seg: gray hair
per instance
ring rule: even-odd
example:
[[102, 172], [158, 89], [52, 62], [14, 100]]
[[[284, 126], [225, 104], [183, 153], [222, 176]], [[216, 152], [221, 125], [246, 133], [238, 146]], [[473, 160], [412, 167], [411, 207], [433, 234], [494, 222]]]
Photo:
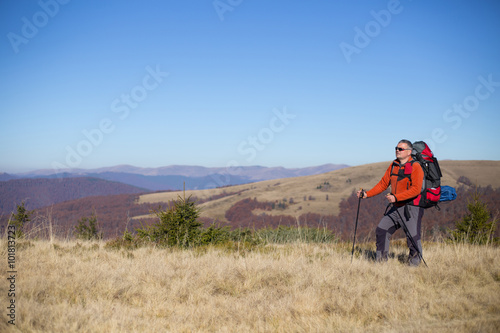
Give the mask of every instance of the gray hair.
[[408, 147], [409, 149], [413, 149], [413, 145], [412, 145], [411, 141], [404, 139], [403, 139], [399, 141], [398, 144], [401, 143], [405, 143]]

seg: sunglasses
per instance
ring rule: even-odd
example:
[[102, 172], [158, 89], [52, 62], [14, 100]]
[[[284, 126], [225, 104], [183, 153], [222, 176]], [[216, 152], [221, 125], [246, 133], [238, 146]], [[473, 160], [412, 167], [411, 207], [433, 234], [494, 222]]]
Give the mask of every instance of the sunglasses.
[[403, 152], [401, 151], [408, 150], [412, 150], [410, 149], [406, 149], [398, 147], [395, 147], [395, 150], [398, 151]]

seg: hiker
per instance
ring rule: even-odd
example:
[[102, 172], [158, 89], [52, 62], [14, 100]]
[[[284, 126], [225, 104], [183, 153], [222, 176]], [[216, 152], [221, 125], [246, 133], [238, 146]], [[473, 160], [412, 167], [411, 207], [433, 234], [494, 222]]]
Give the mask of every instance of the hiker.
[[[394, 232], [401, 227], [401, 219], [403, 219], [414, 242], [407, 236], [407, 243], [410, 251], [409, 256], [409, 264], [413, 266], [419, 266], [422, 252], [421, 241], [421, 222], [424, 212], [424, 208], [412, 205], [412, 200], [420, 195], [424, 176], [424, 173], [420, 164], [415, 162], [411, 156], [413, 147], [411, 142], [407, 140], [402, 140], [397, 144], [396, 151], [396, 158], [388, 168], [380, 181], [370, 191], [357, 191], [358, 199], [363, 192], [363, 198], [367, 198], [375, 196], [381, 193], [391, 186], [391, 192], [385, 196], [389, 204], [392, 204], [391, 208], [385, 213], [376, 229], [376, 261], [387, 261], [388, 257], [390, 238]], [[414, 247], [413, 244], [417, 245], [419, 253]]]

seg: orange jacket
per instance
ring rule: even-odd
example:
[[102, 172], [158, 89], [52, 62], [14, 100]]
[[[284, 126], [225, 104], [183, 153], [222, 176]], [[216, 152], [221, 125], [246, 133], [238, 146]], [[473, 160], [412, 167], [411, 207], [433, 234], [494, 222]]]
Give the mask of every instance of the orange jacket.
[[397, 206], [402, 206], [409, 202], [420, 194], [424, 177], [424, 173], [419, 162], [411, 163], [412, 159], [410, 156], [409, 161], [402, 166], [397, 159], [393, 161], [386, 171], [381, 180], [371, 190], [367, 191], [367, 197], [372, 197], [381, 193], [391, 186], [391, 194], [395, 196], [397, 200], [395, 204]]

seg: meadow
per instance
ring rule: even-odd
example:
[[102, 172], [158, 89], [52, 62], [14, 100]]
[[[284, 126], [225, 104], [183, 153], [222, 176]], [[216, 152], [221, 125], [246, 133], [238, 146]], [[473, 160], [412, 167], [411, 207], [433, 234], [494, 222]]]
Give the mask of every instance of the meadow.
[[386, 264], [372, 261], [374, 243], [360, 243], [351, 264], [351, 242], [336, 242], [319, 244], [300, 242], [288, 244], [271, 244], [248, 247], [243, 243], [185, 249], [148, 246], [131, 249], [110, 246], [105, 241], [47, 240], [19, 240], [16, 244], [16, 325], [8, 324], [7, 312], [9, 287], [7, 280], [7, 239], [1, 238], [0, 243], [2, 262], [0, 290], [2, 313], [0, 331], [5, 332], [381, 332], [500, 332], [500, 247], [438, 242], [423, 242], [424, 258], [429, 266], [410, 267], [404, 263], [408, 248], [403, 240], [395, 240], [391, 245], [392, 256]]

